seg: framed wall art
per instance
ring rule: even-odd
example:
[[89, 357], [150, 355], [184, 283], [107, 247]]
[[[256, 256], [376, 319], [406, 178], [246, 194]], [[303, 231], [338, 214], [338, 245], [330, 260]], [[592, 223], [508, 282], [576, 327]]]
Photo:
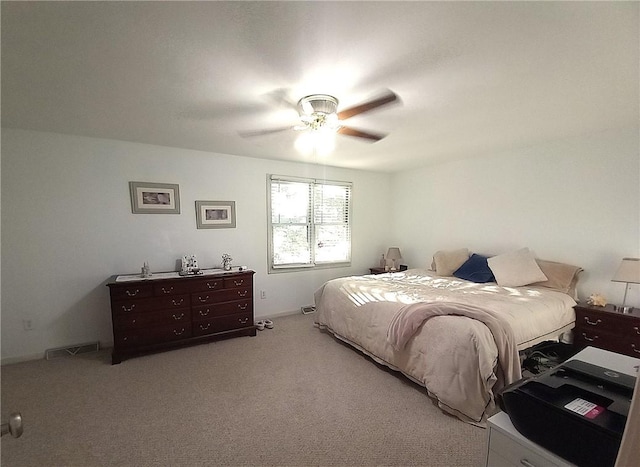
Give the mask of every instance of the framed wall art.
[[196, 213], [197, 229], [236, 228], [236, 222], [235, 201], [196, 201]]
[[179, 185], [175, 184], [129, 181], [132, 212], [135, 214], [180, 214], [180, 206]]

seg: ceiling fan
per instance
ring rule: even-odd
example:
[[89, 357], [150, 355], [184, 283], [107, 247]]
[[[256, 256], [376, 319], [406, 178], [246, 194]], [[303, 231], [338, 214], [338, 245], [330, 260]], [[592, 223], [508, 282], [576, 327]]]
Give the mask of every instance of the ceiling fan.
[[360, 130], [344, 125], [343, 121], [354, 116], [370, 111], [399, 100], [398, 96], [391, 91], [387, 91], [381, 96], [344, 110], [338, 111], [339, 100], [333, 96], [325, 94], [315, 94], [306, 96], [300, 99], [295, 107], [298, 112], [300, 121], [297, 125], [261, 130], [240, 132], [240, 136], [249, 137], [258, 136], [290, 130], [302, 131], [306, 130], [315, 131], [330, 131], [344, 135], [363, 138], [372, 142], [378, 141], [385, 137], [385, 134], [374, 133]]

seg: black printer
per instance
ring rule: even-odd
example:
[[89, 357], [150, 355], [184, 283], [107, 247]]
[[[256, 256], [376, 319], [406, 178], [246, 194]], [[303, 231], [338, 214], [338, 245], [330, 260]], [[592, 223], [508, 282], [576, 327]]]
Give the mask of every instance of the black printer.
[[636, 378], [578, 360], [570, 360], [532, 378], [521, 380], [505, 388], [498, 397], [499, 405], [509, 416], [515, 428], [524, 436], [548, 450], [581, 467], [602, 467], [614, 465], [620, 445], [629, 410]]

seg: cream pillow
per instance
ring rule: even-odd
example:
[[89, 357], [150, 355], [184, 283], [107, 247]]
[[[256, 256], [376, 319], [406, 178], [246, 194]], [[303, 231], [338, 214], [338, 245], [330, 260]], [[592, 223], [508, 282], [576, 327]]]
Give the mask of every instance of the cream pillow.
[[546, 281], [533, 284], [536, 286], [540, 286], [555, 289], [568, 294], [576, 299], [576, 287], [579, 276], [583, 269], [579, 267], [563, 263], [556, 262], [537, 259], [536, 262], [547, 278]]
[[523, 248], [519, 250], [495, 256], [488, 259], [488, 264], [496, 279], [497, 284], [504, 287], [515, 287], [528, 285], [537, 282], [546, 281], [547, 278], [538, 265], [533, 255], [528, 248]]
[[451, 250], [441, 250], [436, 252], [433, 257], [432, 268], [438, 276], [452, 276], [454, 272], [468, 260], [470, 255], [468, 249], [464, 248], [463, 249]]

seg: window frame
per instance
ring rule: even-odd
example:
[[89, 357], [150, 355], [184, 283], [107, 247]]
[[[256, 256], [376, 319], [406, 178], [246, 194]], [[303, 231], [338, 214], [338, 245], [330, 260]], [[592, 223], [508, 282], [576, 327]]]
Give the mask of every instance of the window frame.
[[[268, 246], [267, 251], [268, 273], [282, 273], [321, 269], [345, 267], [351, 266], [352, 243], [352, 216], [353, 182], [298, 177], [267, 174], [267, 216]], [[309, 227], [309, 232], [308, 244], [310, 248], [310, 263], [296, 263], [280, 265], [274, 265], [274, 243], [273, 239], [274, 225], [281, 225], [272, 223], [273, 216], [272, 205], [272, 186], [273, 182], [284, 182], [309, 184], [309, 189], [311, 196], [309, 202], [308, 221], [305, 225]], [[316, 226], [331, 225], [331, 223], [315, 223], [315, 189], [316, 185], [324, 185], [348, 187], [347, 214], [347, 227], [348, 231], [347, 260], [318, 262], [315, 260]]]

